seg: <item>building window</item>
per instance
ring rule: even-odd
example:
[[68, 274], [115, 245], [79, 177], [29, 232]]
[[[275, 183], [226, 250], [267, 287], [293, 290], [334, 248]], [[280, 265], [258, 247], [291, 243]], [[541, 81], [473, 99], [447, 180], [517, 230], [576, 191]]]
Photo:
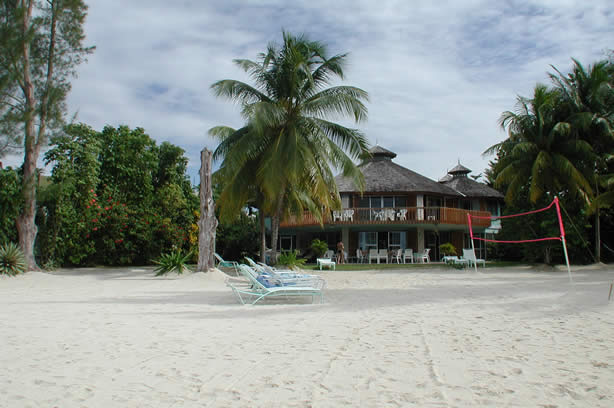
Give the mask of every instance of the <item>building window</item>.
[[489, 200], [487, 203], [487, 211], [491, 213], [492, 216], [498, 216], [500, 215], [499, 210], [499, 203], [496, 201]]
[[357, 203], [358, 208], [383, 208], [406, 207], [407, 205], [407, 196], [364, 196], [358, 198]]
[[377, 249], [377, 232], [359, 232], [359, 246], [363, 251], [367, 251], [370, 249]]
[[401, 237], [406, 233], [404, 232], [389, 232], [388, 247], [389, 249], [394, 250], [403, 249], [402, 246], [402, 241]]

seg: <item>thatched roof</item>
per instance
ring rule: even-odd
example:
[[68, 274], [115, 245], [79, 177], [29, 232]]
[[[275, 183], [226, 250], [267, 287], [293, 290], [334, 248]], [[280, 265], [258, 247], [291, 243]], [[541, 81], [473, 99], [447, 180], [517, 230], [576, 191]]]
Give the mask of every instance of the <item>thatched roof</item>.
[[[372, 192], [388, 192], [403, 193], [407, 192], [418, 193], [431, 193], [448, 196], [458, 197], [460, 194], [454, 190], [446, 186], [399, 165], [391, 161], [397, 154], [379, 146], [376, 146], [369, 150], [372, 156], [359, 166], [364, 176], [365, 182], [365, 193]], [[351, 179], [339, 175], [335, 179], [340, 193], [345, 192], [357, 192], [359, 191]]]
[[466, 176], [472, 171], [459, 163], [456, 166], [447, 172], [448, 174], [439, 180], [440, 183], [455, 190], [464, 196], [475, 198], [492, 198], [503, 199], [503, 194], [487, 185], [476, 181]]
[[448, 174], [453, 175], [467, 174], [471, 173], [471, 170], [464, 166], [460, 164], [460, 160], [457, 165], [450, 170], [449, 169]]
[[487, 185], [473, 180], [466, 177], [460, 177], [441, 183], [455, 190], [467, 197], [484, 198], [493, 198], [502, 199], [504, 198], [503, 194]]

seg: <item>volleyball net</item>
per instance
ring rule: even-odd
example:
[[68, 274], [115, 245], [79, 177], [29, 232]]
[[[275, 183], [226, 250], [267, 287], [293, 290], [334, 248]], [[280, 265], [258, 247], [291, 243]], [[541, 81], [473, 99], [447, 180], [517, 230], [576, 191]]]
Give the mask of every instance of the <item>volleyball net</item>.
[[[475, 258], [475, 245], [474, 240], [497, 243], [510, 244], [515, 244], [536, 242], [549, 241], [560, 241], [562, 244], [568, 271], [570, 281], [571, 283], [572, 279], [565, 238], [565, 231], [560, 208], [558, 197], [555, 197], [551, 203], [546, 207], [531, 211], [515, 214], [500, 216], [478, 216], [467, 213], [469, 233], [472, 244], [472, 248]], [[560, 235], [558, 236], [540, 237], [531, 239], [517, 240], [503, 240], [491, 239], [484, 237], [475, 236], [473, 233], [472, 222], [473, 219], [488, 219], [492, 221], [501, 219], [528, 216], [538, 213], [548, 211], [555, 209], [558, 222]], [[476, 272], [477, 270], [477, 263], [475, 263]]]

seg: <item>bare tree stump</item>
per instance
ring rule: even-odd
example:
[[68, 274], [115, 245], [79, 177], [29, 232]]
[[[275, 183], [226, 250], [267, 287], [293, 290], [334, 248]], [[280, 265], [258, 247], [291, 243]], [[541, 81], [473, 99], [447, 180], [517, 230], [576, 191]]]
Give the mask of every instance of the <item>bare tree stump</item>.
[[215, 217], [215, 205], [212, 192], [212, 152], [205, 148], [201, 152], [200, 185], [200, 218], [198, 223], [199, 229], [199, 236], [198, 245], [199, 249], [198, 258], [197, 271], [201, 271], [205, 272], [214, 267], [215, 257], [214, 259], [216, 230], [218, 223]]

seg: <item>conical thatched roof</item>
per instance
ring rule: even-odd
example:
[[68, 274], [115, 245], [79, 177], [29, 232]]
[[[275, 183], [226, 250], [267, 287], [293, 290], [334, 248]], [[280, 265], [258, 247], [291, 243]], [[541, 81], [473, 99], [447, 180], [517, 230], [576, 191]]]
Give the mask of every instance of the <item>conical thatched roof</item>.
[[503, 199], [503, 194], [487, 185], [476, 181], [466, 176], [472, 171], [459, 163], [446, 173], [448, 174], [439, 180], [439, 182], [446, 186], [450, 187], [464, 196], [476, 198], [492, 198]]
[[[365, 188], [364, 192], [394, 192], [433, 193], [448, 196], [461, 196], [458, 192], [446, 186], [399, 165], [391, 161], [397, 154], [379, 146], [376, 146], [369, 150], [372, 156], [359, 166], [364, 176], [365, 182]], [[335, 179], [340, 193], [345, 192], [357, 192], [359, 191], [351, 179], [339, 175]]]
[[458, 175], [467, 174], [471, 173], [471, 170], [464, 166], [460, 164], [460, 161], [457, 165], [450, 170], [449, 169], [448, 174], [453, 175]]

